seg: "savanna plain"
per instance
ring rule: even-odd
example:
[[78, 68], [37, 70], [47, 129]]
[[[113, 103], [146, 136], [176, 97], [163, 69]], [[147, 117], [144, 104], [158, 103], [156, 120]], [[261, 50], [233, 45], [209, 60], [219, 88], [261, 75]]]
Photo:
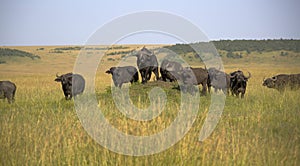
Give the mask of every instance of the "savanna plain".
[[[22, 46], [18, 47], [0, 47], [25, 51], [39, 56], [39, 58], [17, 57], [1, 57], [4, 63], [0, 64], [0, 80], [9, 80], [17, 84], [17, 89], [14, 103], [9, 105], [7, 101], [0, 100], [0, 165], [296, 165], [300, 165], [300, 91], [287, 90], [282, 93], [262, 86], [263, 79], [281, 73], [300, 73], [300, 53], [289, 51], [270, 51], [234, 52], [243, 55], [242, 59], [226, 57], [224, 51], [220, 50], [225, 71], [229, 73], [239, 69], [245, 72], [249, 71], [252, 75], [248, 82], [245, 98], [241, 99], [230, 95], [226, 97], [225, 106], [221, 117], [213, 133], [205, 141], [199, 142], [199, 134], [209, 109], [212, 95], [200, 96], [199, 110], [196, 119], [191, 128], [181, 140], [166, 150], [156, 154], [141, 156], [129, 156], [116, 153], [104, 148], [93, 139], [83, 128], [75, 110], [73, 100], [65, 100], [62, 92], [60, 83], [54, 81], [57, 73], [62, 74], [73, 71], [74, 64], [80, 51], [80, 47], [72, 46]], [[98, 104], [109, 123], [122, 132], [138, 136], [145, 135], [152, 135], [165, 129], [174, 121], [180, 108], [180, 91], [175, 88], [176, 84], [168, 82], [156, 82], [152, 79], [148, 84], [137, 83], [130, 85], [130, 99], [137, 108], [147, 108], [149, 104], [148, 92], [155, 87], [161, 87], [165, 92], [168, 100], [165, 108], [159, 116], [149, 121], [138, 121], [127, 118], [118, 110], [111, 95], [111, 76], [104, 72], [114, 66], [132, 50], [140, 49], [144, 45], [124, 45], [112, 47], [103, 59], [97, 70], [95, 78], [95, 88]], [[187, 54], [185, 59], [193, 65], [199, 65], [194, 63], [198, 59]], [[151, 50], [165, 45], [146, 45]], [[133, 67], [137, 63], [133, 60]], [[205, 67], [200, 62], [200, 67]]]

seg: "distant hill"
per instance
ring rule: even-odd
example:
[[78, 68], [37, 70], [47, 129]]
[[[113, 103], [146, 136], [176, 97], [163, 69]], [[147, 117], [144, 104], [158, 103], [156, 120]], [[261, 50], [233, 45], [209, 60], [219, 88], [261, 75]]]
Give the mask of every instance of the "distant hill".
[[0, 48], [0, 65], [1, 63], [5, 63], [7, 62], [2, 59], [2, 58], [9, 57], [25, 57], [33, 59], [31, 60], [40, 59], [40, 56], [32, 54], [32, 53], [27, 52], [15, 49], [5, 48]]

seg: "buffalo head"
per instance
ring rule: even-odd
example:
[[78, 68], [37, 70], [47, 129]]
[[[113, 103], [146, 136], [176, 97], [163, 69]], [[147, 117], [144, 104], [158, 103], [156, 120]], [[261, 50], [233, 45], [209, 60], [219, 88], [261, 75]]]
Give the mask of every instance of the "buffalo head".
[[111, 67], [110, 69], [105, 72], [105, 73], [109, 74], [113, 74], [116, 69], [116, 67]]
[[64, 74], [60, 76], [57, 74], [56, 75], [56, 79], [53, 81], [60, 82], [63, 84], [67, 84], [71, 85], [72, 83], [72, 77], [73, 73], [66, 73], [68, 74]]
[[230, 73], [230, 75], [229, 75], [231, 79], [238, 81], [236, 82], [241, 82], [248, 81], [249, 78], [251, 78], [251, 74], [252, 73], [248, 72], [248, 76], [245, 76], [243, 72], [241, 70], [237, 70], [237, 71]]
[[269, 88], [274, 88], [275, 87], [275, 83], [277, 79], [277, 78], [275, 75], [274, 77], [265, 79], [263, 81], [263, 86], [267, 86]]

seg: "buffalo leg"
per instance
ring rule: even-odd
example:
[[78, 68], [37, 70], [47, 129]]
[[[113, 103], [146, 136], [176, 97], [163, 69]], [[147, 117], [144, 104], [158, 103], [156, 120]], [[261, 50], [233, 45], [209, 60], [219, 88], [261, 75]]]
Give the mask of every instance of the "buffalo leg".
[[161, 79], [166, 82], [167, 81], [167, 77], [166, 79], [167, 75], [165, 72], [161, 72]]
[[5, 99], [5, 97], [4, 92], [0, 91], [0, 99]]
[[156, 80], [160, 80], [158, 71], [158, 67], [154, 67], [154, 70], [153, 71], [155, 75], [156, 79]]
[[13, 103], [15, 101], [15, 97], [16, 89], [13, 91], [12, 98]]
[[207, 88], [205, 83], [202, 83], [202, 93], [200, 94], [205, 95], [206, 95], [207, 91]]
[[70, 94], [65, 94], [65, 99], [67, 100], [71, 100], [72, 99], [72, 95], [71, 94], [69, 95]]
[[142, 84], [146, 83], [146, 75], [145, 70], [140, 70], [140, 72], [142, 79]]
[[218, 89], [216, 88], [214, 88], [214, 92], [217, 93], [218, 91]]
[[122, 83], [121, 82], [118, 86], [120, 89], [122, 87]]
[[148, 71], [146, 75], [147, 76], [146, 80], [149, 81], [151, 79], [151, 75], [152, 75], [151, 71]]
[[9, 104], [11, 104], [13, 101], [13, 95], [10, 93], [4, 93], [4, 95], [5, 95], [7, 99]]
[[222, 88], [223, 93], [228, 96], [229, 95], [229, 91], [228, 88]]
[[211, 85], [207, 84], [207, 88], [209, 93], [211, 93]]
[[65, 99], [68, 100], [68, 93], [64, 91]]
[[187, 88], [188, 90], [187, 86], [189, 86], [184, 84], [180, 86], [181, 89], [183, 93], [187, 93]]
[[241, 98], [244, 98], [244, 93], [241, 93]]
[[234, 95], [238, 90], [239, 89], [235, 87], [231, 87], [233, 88], [230, 88], [231, 94]]

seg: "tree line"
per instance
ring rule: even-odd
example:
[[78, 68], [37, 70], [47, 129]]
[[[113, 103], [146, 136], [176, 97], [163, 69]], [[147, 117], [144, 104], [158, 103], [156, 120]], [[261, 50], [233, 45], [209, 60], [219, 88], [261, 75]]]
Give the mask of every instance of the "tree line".
[[242, 51], [246, 51], [248, 54], [255, 51], [260, 52], [281, 51], [291, 51], [299, 53], [300, 51], [300, 40], [286, 39], [276, 39], [272, 40], [268, 39], [270, 40], [224, 40], [205, 42], [201, 42], [189, 44], [177, 44], [170, 46], [166, 46], [164, 47], [173, 51], [178, 54], [185, 54], [190, 52], [194, 52], [195, 54], [195, 48], [201, 52], [210, 52], [213, 50], [212, 48], [214, 45], [216, 49], [226, 51], [231, 53], [233, 52]]
[[254, 51], [263, 52], [278, 51], [282, 50], [287, 51], [300, 52], [300, 40], [286, 39], [277, 39], [275, 40], [228, 40], [212, 41], [216, 48], [220, 50], [224, 50], [229, 52], [242, 51], [252, 52]]

